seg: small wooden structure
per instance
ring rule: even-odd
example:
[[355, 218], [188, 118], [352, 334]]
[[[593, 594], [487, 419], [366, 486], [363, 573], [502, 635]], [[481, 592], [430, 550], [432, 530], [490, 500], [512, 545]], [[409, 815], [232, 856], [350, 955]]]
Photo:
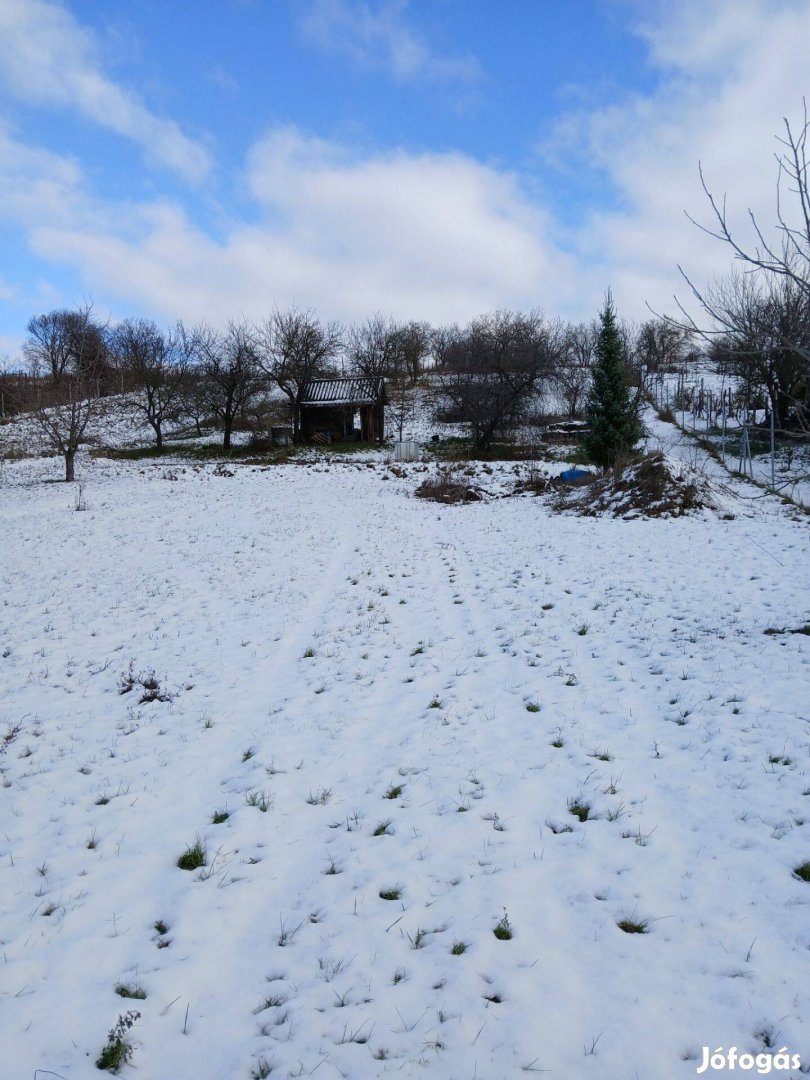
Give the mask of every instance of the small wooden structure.
[[381, 377], [351, 377], [343, 378], [313, 380], [303, 387], [298, 406], [298, 430], [302, 439], [309, 441], [357, 440], [382, 443], [384, 434], [385, 380]]

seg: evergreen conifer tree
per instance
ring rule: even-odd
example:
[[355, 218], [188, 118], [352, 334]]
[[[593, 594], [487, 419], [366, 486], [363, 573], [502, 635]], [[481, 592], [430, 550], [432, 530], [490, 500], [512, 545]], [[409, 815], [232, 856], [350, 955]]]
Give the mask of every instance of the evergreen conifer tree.
[[624, 352], [611, 295], [609, 291], [600, 318], [600, 330], [596, 346], [591, 388], [587, 397], [585, 413], [589, 431], [584, 441], [584, 447], [591, 461], [605, 470], [613, 466], [618, 458], [630, 452], [644, 434], [638, 417], [637, 404], [631, 398], [628, 384]]

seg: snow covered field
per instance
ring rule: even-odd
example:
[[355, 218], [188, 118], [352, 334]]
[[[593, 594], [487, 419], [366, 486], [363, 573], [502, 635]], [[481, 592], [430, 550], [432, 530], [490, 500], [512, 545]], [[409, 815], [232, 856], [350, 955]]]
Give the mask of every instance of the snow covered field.
[[[75, 513], [75, 488], [45, 481], [60, 474], [58, 460], [6, 464], [1, 525], [0, 760], [0, 1052], [3, 1076], [88, 1078], [117, 1018], [134, 1008], [132, 1075], [155, 1080], [226, 1080], [290, 1076], [504, 1080], [537, 1072], [564, 1080], [695, 1077], [704, 1046], [799, 1053], [810, 1070], [810, 886], [792, 873], [810, 858], [810, 637], [763, 632], [808, 623], [808, 521], [770, 497], [728, 498], [735, 517], [707, 511], [679, 520], [616, 520], [553, 515], [542, 499], [525, 496], [450, 508], [412, 498], [420, 473], [365, 461], [274, 466], [81, 462], [87, 511]], [[199, 839], [206, 865], [187, 872], [176, 862]]]

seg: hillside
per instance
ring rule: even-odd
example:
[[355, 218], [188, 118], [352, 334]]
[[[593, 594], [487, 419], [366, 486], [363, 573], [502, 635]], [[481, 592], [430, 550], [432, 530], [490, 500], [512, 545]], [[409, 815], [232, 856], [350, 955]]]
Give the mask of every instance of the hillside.
[[[790, 631], [807, 625], [807, 519], [747, 484], [724, 486], [721, 505], [676, 520], [562, 516], [533, 495], [445, 506], [412, 497], [426, 466], [392, 467], [373, 454], [270, 465], [184, 461], [82, 461], [84, 512], [76, 513], [75, 487], [51, 483], [59, 463], [30, 458], [5, 464], [2, 526], [2, 833], [0, 843], [4, 998], [0, 1026], [7, 1076], [97, 1077], [95, 1062], [118, 1018], [134, 1008], [132, 1065], [141, 1077], [222, 1080], [255, 1076], [504, 1078], [542, 1071], [561, 1078], [694, 1077], [703, 1045], [791, 1049], [809, 1062], [806, 956], [809, 884], [793, 872], [809, 861], [808, 636]], [[516, 466], [503, 462], [477, 478], [502, 494]], [[204, 865], [184, 871], [177, 861], [199, 842]]]

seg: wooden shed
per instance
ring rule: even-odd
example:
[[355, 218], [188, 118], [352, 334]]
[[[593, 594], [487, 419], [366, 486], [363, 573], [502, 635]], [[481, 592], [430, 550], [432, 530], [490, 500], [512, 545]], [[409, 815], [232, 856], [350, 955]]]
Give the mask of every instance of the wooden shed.
[[303, 440], [324, 439], [330, 441], [359, 439], [363, 441], [383, 443], [384, 434], [385, 380], [381, 377], [350, 377], [311, 381], [303, 387], [298, 407], [298, 429]]

